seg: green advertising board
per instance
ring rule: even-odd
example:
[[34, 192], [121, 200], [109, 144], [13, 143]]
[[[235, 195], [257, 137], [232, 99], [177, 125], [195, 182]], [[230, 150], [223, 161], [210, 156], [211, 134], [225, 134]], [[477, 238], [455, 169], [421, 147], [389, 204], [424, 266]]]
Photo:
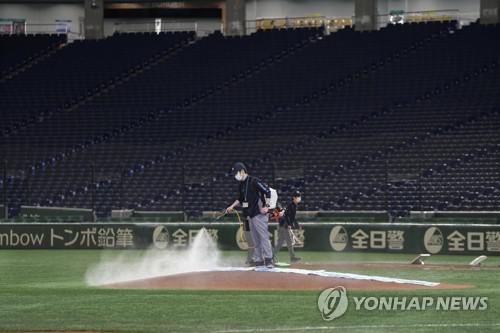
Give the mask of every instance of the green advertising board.
[[[302, 229], [293, 231], [298, 241], [296, 247], [302, 250], [347, 252], [423, 253], [440, 254], [500, 254], [500, 225], [470, 224], [355, 223], [302, 223]], [[160, 249], [188, 247], [201, 228], [205, 227], [222, 250], [246, 249], [247, 245], [239, 224], [233, 223], [213, 223], [209, 224], [195, 223], [44, 223], [1, 223], [0, 228], [0, 249], [144, 249], [152, 247]], [[270, 224], [269, 233], [273, 245], [277, 238], [276, 224]]]

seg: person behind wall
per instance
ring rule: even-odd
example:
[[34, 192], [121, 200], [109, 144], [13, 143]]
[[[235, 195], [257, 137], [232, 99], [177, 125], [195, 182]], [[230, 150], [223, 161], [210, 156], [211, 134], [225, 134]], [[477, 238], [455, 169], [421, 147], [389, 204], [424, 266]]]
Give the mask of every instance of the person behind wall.
[[296, 213], [298, 204], [301, 202], [301, 194], [299, 191], [295, 191], [292, 195], [291, 201], [284, 210], [279, 213], [278, 240], [275, 246], [274, 251], [274, 258], [282, 247], [283, 243], [286, 243], [291, 263], [292, 262], [297, 262], [302, 259], [294, 254], [293, 241], [292, 229], [299, 229], [300, 227], [296, 219]]

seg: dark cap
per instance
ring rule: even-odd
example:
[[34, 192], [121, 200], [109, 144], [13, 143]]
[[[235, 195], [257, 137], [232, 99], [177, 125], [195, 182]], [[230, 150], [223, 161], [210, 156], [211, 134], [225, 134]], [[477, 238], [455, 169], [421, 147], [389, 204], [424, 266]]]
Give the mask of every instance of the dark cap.
[[301, 197], [301, 192], [297, 190], [292, 193], [292, 198], [299, 197]]
[[238, 162], [234, 164], [231, 170], [231, 173], [234, 175], [236, 175], [239, 171], [244, 170], [246, 173], [247, 171], [247, 169], [245, 165], [241, 162]]

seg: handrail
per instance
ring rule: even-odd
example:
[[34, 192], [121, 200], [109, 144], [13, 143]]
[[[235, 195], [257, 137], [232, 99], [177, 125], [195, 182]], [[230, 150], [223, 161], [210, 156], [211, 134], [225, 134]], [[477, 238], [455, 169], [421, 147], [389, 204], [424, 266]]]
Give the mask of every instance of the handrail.
[[[56, 23], [24, 23], [24, 30], [16, 32], [10, 32], [9, 34], [25, 35], [30, 34], [41, 34], [39, 33], [48, 34], [63, 34], [77, 36], [81, 36], [81, 33], [72, 32], [70, 27], [68, 24]], [[79, 37], [74, 37], [77, 38]]]
[[[479, 13], [466, 12], [462, 12], [458, 9], [440, 9], [438, 10], [410, 11], [394, 11], [376, 15], [378, 19], [379, 24], [402, 23], [427, 22], [450, 20], [456, 20], [462, 25], [472, 23], [479, 18]], [[391, 22], [391, 16], [396, 16], [399, 15], [404, 19], [398, 22]]]
[[[460, 10], [458, 9], [442, 9], [440, 10], [433, 10], [415, 11], [402, 11], [402, 14], [420, 14], [431, 13], [450, 12], [460, 12]], [[376, 15], [378, 16], [384, 16], [391, 15], [390, 11], [389, 13], [381, 14]]]
[[326, 19], [329, 17], [319, 15], [315, 16], [314, 15], [312, 16], [295, 16], [289, 17], [260, 17], [253, 20], [246, 20], [246, 22], [252, 22], [264, 20], [281, 20], [286, 19], [290, 20], [309, 19]]
[[[317, 16], [279, 17], [260, 17], [253, 20], [246, 20], [247, 28], [247, 32], [253, 32], [258, 30], [277, 29], [295, 28], [304, 27], [325, 27], [326, 30], [333, 30], [347, 26], [352, 26], [354, 23], [354, 16], [348, 17], [330, 17], [319, 15]], [[401, 11], [400, 15], [405, 16], [405, 22], [421, 22], [451, 20], [463, 21], [461, 23], [469, 23], [477, 19], [477, 13], [464, 13], [457, 9], [439, 9], [437, 10], [407, 11]], [[376, 14], [379, 19], [379, 23], [390, 23], [389, 18], [392, 14], [390, 13]]]
[[317, 16], [284, 17], [259, 18], [252, 20], [246, 20], [246, 30], [248, 34], [258, 30], [281, 29], [315, 27], [323, 27], [326, 32], [347, 26], [351, 26], [354, 20], [350, 17], [328, 17], [319, 15]]
[[177, 21], [163, 22], [157, 27], [155, 20], [143, 20], [145, 21], [123, 22], [115, 22], [113, 26], [113, 32], [116, 33], [149, 32], [154, 32], [158, 33], [163, 32], [189, 31], [193, 31], [197, 34], [204, 34], [209, 32], [213, 32], [214, 29], [211, 30], [207, 29], [200, 29], [199, 25], [197, 21]]
[[26, 27], [24, 33], [25, 34], [47, 33], [52, 34], [81, 35], [71, 31], [71, 27], [67, 24], [57, 23], [28, 23], [24, 26]]

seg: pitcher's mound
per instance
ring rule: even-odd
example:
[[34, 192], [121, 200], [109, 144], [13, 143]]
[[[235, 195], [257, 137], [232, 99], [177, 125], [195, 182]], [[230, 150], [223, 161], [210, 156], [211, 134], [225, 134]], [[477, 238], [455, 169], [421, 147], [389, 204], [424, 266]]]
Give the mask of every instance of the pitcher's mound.
[[352, 290], [369, 290], [412, 289], [459, 289], [472, 287], [468, 285], [439, 284], [436, 286], [428, 286], [406, 283], [388, 282], [342, 278], [338, 278], [310, 275], [276, 272], [246, 271], [209, 271], [207, 272], [194, 272], [123, 282], [110, 284], [105, 286], [111, 288], [146, 288], [185, 289], [242, 290], [322, 290], [326, 288], [337, 286], [342, 286]]

